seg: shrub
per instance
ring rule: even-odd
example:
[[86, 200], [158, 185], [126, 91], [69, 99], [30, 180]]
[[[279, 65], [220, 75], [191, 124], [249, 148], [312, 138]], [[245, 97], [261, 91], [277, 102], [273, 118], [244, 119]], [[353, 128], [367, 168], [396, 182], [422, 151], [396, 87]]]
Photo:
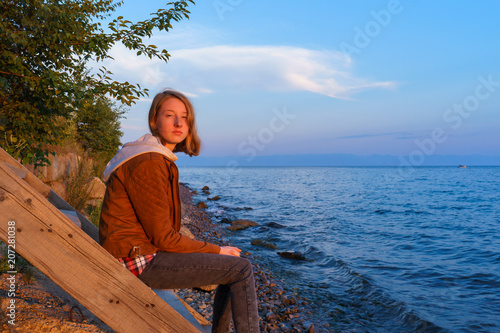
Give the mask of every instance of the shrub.
[[66, 190], [66, 194], [65, 201], [70, 204], [74, 208], [83, 214], [87, 204], [90, 199], [91, 181], [94, 176], [93, 172], [94, 172], [92, 159], [87, 158], [82, 158], [78, 164], [77, 170], [70, 176], [67, 182]]

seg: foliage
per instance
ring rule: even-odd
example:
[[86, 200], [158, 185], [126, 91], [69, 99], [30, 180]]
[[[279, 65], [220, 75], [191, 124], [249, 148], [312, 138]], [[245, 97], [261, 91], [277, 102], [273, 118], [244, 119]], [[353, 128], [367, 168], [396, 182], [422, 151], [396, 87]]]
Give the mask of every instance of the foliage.
[[[21, 158], [23, 163], [32, 163], [37, 166], [46, 164], [49, 152], [46, 146], [59, 144], [66, 134], [64, 120], [70, 120], [98, 97], [109, 96], [126, 105], [131, 105], [140, 97], [147, 94], [147, 90], [127, 82], [113, 81], [112, 74], [104, 67], [96, 68], [97, 74], [90, 73], [86, 67], [90, 61], [100, 62], [111, 57], [109, 53], [115, 43], [121, 43], [131, 50], [136, 50], [138, 55], [142, 54], [165, 61], [170, 57], [166, 50], [160, 50], [154, 45], [148, 45], [142, 40], [152, 36], [154, 30], [169, 30], [172, 26], [170, 22], [188, 18], [187, 6], [192, 0], [177, 1], [167, 4], [169, 9], [159, 9], [146, 20], [134, 23], [119, 17], [112, 19], [112, 14], [124, 2], [112, 0], [0, 0], [0, 145], [16, 158]], [[104, 19], [110, 19], [105, 31], [102, 23]], [[53, 124], [58, 118], [58, 125]]]
[[102, 200], [97, 200], [93, 205], [89, 205], [86, 210], [87, 215], [90, 221], [91, 222], [97, 227], [99, 227], [100, 216], [103, 202]]
[[95, 162], [94, 174], [101, 176], [106, 164], [116, 153], [121, 144], [120, 138], [123, 134], [120, 129], [120, 119], [125, 111], [116, 106], [116, 104], [107, 98], [103, 97], [97, 97], [96, 101], [80, 110], [75, 117], [75, 140]]
[[93, 170], [92, 160], [85, 158], [83, 158], [79, 161], [77, 169], [74, 173], [69, 176], [66, 188], [66, 194], [64, 199], [68, 203], [74, 208], [82, 213], [83, 213], [88, 201], [90, 200], [90, 193], [92, 189]]

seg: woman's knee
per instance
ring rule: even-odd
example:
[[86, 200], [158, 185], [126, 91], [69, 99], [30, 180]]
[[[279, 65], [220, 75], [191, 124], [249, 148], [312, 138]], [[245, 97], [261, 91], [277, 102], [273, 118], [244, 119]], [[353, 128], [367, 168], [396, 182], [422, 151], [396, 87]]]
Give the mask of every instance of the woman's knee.
[[238, 269], [242, 274], [244, 277], [245, 278], [253, 277], [253, 268], [252, 263], [248, 259], [239, 257], [240, 260], [238, 264]]

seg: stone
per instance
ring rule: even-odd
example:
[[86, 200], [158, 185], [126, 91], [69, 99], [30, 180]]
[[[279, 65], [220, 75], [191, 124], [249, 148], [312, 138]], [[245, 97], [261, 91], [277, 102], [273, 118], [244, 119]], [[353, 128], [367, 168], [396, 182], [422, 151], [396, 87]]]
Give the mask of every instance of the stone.
[[305, 256], [300, 252], [294, 251], [288, 251], [284, 252], [277, 252], [277, 254], [281, 256], [281, 257], [298, 260], [306, 260]]
[[260, 225], [256, 222], [250, 220], [242, 219], [237, 219], [239, 220], [232, 221], [230, 227], [226, 227], [226, 229], [232, 230], [234, 231], [243, 230], [248, 228], [252, 226], [256, 226]]
[[94, 178], [90, 181], [89, 187], [89, 191], [90, 199], [103, 199], [106, 189], [106, 185], [102, 182], [100, 178], [96, 177], [92, 177]]
[[205, 202], [201, 201], [197, 203], [196, 207], [203, 209], [206, 209], [208, 207]]
[[74, 153], [66, 153], [64, 154], [58, 154], [49, 156], [50, 165], [39, 168], [35, 171], [33, 165], [27, 165], [26, 167], [44, 182], [49, 183], [66, 179], [73, 173], [77, 171], [79, 159], [81, 158]]
[[216, 289], [219, 286], [216, 284], [212, 285], [208, 285], [196, 287], [193, 289], [200, 290], [206, 292], [210, 292]]
[[275, 313], [271, 312], [268, 312], [265, 317], [267, 321], [271, 321], [272, 320], [277, 318], [275, 317], [277, 317]]
[[233, 225], [231, 226], [226, 227], [226, 229], [234, 231], [245, 230], [243, 229], [249, 228], [241, 225]]
[[272, 228], [283, 228], [284, 226], [278, 223], [274, 222], [269, 222], [264, 225]]
[[278, 249], [278, 247], [274, 244], [270, 242], [260, 239], [255, 239], [251, 241], [251, 244], [257, 246], [263, 247], [271, 249]]
[[207, 199], [212, 201], [216, 201], [221, 199], [220, 196], [216, 195], [218, 196], [211, 197], [213, 198], [207, 198]]
[[102, 206], [102, 201], [104, 200], [100, 199], [92, 199], [87, 201], [87, 206], [89, 206], [93, 207]]
[[195, 239], [195, 238], [191, 231], [185, 226], [181, 226], [180, 231], [181, 234], [185, 235], [191, 239]]
[[205, 186], [201, 189], [204, 191], [208, 191], [210, 188], [207, 186]]
[[51, 189], [53, 191], [62, 198], [65, 198], [66, 196], [66, 186], [60, 181], [56, 181], [48, 184], [48, 185]]
[[249, 207], [238, 207], [234, 209], [238, 211], [247, 210], [245, 211], [253, 210], [253, 208]]
[[229, 224], [231, 223], [231, 220], [227, 218], [222, 218], [220, 221], [220, 223], [224, 223]]

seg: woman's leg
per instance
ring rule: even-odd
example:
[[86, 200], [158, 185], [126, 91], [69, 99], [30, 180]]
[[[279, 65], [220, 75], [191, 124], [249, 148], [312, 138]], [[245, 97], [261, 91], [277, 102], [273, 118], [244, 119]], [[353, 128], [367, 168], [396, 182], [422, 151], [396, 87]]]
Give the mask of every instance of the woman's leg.
[[228, 332], [231, 319], [232, 315], [231, 305], [230, 288], [226, 285], [219, 285], [216, 290], [213, 307], [213, 311], [212, 332], [221, 333]]
[[187, 288], [215, 284], [219, 284], [214, 301], [213, 332], [227, 332], [231, 313], [237, 332], [258, 332], [259, 328], [257, 304], [252, 265], [247, 259], [233, 256], [204, 253], [191, 253], [187, 254], [179, 253], [158, 252], [154, 259], [149, 263], [139, 278], [150, 287], [154, 289], [168, 289]]

